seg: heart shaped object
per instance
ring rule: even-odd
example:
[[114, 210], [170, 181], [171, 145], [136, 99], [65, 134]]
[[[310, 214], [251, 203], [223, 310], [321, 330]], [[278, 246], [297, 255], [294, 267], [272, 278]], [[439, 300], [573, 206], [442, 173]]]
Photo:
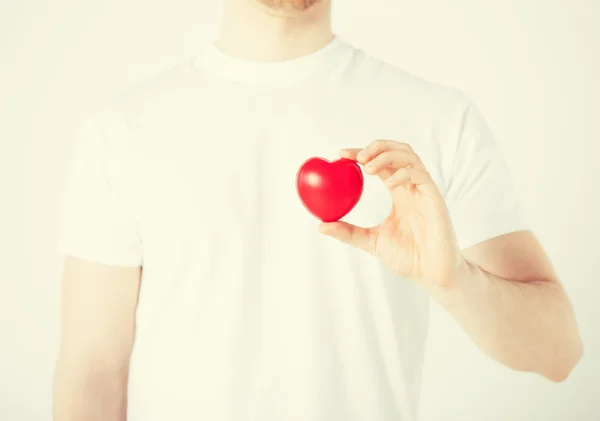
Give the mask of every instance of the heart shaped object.
[[349, 213], [358, 202], [363, 192], [364, 182], [362, 171], [355, 161], [341, 158], [332, 162], [322, 158], [316, 157], [305, 161], [298, 170], [296, 180], [296, 187], [298, 195], [305, 208], [314, 216], [324, 222], [335, 222]]

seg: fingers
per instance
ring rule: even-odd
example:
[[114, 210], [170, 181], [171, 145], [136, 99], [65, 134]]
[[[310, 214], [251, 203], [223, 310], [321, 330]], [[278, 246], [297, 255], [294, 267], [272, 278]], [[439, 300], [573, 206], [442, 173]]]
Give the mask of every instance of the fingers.
[[403, 151], [412, 154], [416, 157], [416, 155], [410, 145], [406, 143], [390, 140], [383, 140], [379, 139], [372, 142], [360, 152], [357, 155], [357, 161], [362, 164], [365, 165], [379, 155], [385, 152], [392, 151]]
[[374, 254], [375, 252], [376, 236], [377, 228], [365, 228], [356, 226], [342, 221], [330, 223], [321, 223], [319, 226], [319, 231], [323, 234], [337, 239], [342, 242], [361, 249], [369, 253]]
[[415, 185], [419, 185], [431, 182], [432, 181], [430, 175], [426, 170], [409, 167], [405, 167], [397, 170], [389, 177], [384, 181], [386, 186], [391, 189], [410, 183]]
[[417, 155], [406, 150], [393, 150], [389, 151], [383, 152], [371, 159], [365, 166], [365, 172], [374, 175], [389, 167], [396, 169], [405, 167], [409, 165], [413, 167], [420, 167], [421, 163]]
[[358, 153], [363, 149], [361, 148], [350, 148], [348, 149], [342, 149], [340, 152], [340, 157], [343, 158], [350, 159], [356, 161], [356, 157]]
[[[376, 174], [384, 168], [389, 167], [400, 168], [409, 164], [417, 168], [423, 167], [421, 160], [409, 144], [391, 140], [375, 140], [363, 149], [359, 148], [354, 148], [344, 149], [340, 151], [340, 157], [351, 159], [366, 166], [367, 173], [371, 162], [376, 161], [373, 165], [375, 171], [370, 174]], [[383, 159], [378, 157], [385, 154]]]

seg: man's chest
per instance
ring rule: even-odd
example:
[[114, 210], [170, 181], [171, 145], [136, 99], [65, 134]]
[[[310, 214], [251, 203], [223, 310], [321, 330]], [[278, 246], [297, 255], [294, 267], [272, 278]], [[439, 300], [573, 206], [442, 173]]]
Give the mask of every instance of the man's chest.
[[[391, 139], [410, 143], [422, 156], [423, 161], [435, 170], [434, 154], [430, 152], [429, 141], [414, 125], [402, 124], [401, 116], [395, 117], [393, 112], [364, 96], [349, 94], [340, 96], [305, 94], [292, 97], [263, 95], [227, 96], [218, 101], [198, 102], [184, 110], [170, 112], [140, 130], [138, 137], [143, 148], [136, 166], [137, 209], [142, 236], [151, 239], [170, 238], [176, 240], [202, 237], [215, 232], [215, 227], [258, 227], [258, 232], [271, 230], [300, 231], [313, 228], [315, 220], [304, 208], [297, 195], [295, 185], [297, 171], [305, 160], [312, 157], [321, 157], [331, 160], [338, 159], [340, 149], [365, 146], [374, 139]], [[361, 200], [344, 220], [361, 225], [375, 225], [388, 215], [391, 204], [389, 193], [378, 178], [365, 175], [365, 186]]]

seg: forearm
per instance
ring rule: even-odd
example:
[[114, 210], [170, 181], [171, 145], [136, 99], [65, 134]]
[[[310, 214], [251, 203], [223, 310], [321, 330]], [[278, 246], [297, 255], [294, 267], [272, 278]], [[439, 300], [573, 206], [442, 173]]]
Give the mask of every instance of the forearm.
[[559, 283], [543, 280], [520, 282], [504, 279], [488, 273], [477, 266], [465, 261], [458, 273], [454, 286], [429, 291], [433, 298], [452, 315], [481, 349], [497, 361], [515, 370], [536, 372], [554, 381], [560, 381], [566, 378], [581, 356], [582, 346], [571, 304]]
[[54, 379], [53, 402], [53, 421], [126, 421], [127, 384], [127, 375], [126, 370], [96, 373], [71, 367], [58, 363]]

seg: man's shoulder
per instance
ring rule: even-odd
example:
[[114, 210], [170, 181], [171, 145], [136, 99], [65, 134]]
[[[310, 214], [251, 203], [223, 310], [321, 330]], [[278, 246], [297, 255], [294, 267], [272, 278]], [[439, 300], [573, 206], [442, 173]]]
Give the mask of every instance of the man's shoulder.
[[89, 138], [92, 133], [95, 140], [102, 143], [104, 148], [110, 153], [122, 153], [126, 145], [133, 145], [130, 136], [131, 131], [143, 130], [151, 131], [156, 127], [160, 127], [162, 121], [178, 114], [194, 94], [189, 86], [197, 86], [190, 82], [193, 77], [192, 69], [189, 61], [181, 62], [154, 73], [126, 86], [115, 93], [95, 102], [83, 112], [78, 123], [80, 137]]
[[388, 98], [398, 104], [402, 104], [435, 113], [445, 113], [465, 109], [471, 101], [470, 95], [458, 88], [413, 73], [401, 66], [364, 50], [361, 50], [364, 57], [365, 68], [371, 88], [375, 88], [378, 97]]
[[87, 114], [87, 118], [100, 122], [107, 122], [116, 118], [128, 120], [167, 108], [175, 102], [181, 101], [189, 92], [190, 82], [194, 75], [190, 58], [144, 77], [135, 82], [128, 85], [94, 104]]

